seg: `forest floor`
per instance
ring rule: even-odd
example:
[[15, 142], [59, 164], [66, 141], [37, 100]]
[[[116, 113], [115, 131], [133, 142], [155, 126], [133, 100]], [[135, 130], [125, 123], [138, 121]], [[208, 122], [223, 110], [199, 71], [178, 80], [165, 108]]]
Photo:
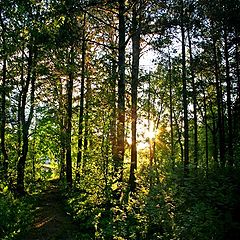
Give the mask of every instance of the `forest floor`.
[[36, 206], [34, 212], [34, 219], [33, 224], [24, 236], [21, 237], [21, 240], [74, 240], [78, 239], [79, 232], [78, 227], [74, 223], [71, 218], [72, 217], [66, 213], [63, 200], [61, 193], [57, 184], [53, 182], [48, 188], [39, 194]]

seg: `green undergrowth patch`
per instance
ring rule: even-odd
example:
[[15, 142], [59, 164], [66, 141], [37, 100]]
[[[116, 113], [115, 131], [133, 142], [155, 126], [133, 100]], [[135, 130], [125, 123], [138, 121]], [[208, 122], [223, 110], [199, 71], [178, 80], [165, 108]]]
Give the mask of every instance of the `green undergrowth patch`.
[[4, 240], [17, 239], [30, 227], [33, 220], [33, 211], [36, 198], [32, 196], [28, 195], [19, 198], [5, 188], [4, 190], [0, 192], [0, 239]]
[[[108, 192], [94, 191], [89, 192], [75, 189], [65, 195], [67, 210], [72, 216], [74, 220], [78, 225], [81, 233], [81, 239], [113, 239], [122, 240], [126, 239], [131, 240], [147, 239], [178, 240], [240, 240], [240, 181], [238, 169], [226, 169], [212, 169], [207, 176], [204, 172], [195, 173], [185, 178], [177, 172], [166, 175], [160, 178], [152, 178], [151, 184], [147, 181], [142, 181], [139, 177], [137, 190], [134, 194], [130, 194], [127, 200], [121, 198], [117, 200], [113, 198], [113, 192]], [[103, 196], [112, 196], [107, 198]], [[124, 197], [124, 189], [122, 194]]]

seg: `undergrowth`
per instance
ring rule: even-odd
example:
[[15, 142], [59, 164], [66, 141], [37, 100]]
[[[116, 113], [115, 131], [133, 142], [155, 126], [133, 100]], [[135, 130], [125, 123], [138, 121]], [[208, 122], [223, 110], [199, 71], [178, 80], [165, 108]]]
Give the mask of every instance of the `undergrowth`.
[[2, 185], [1, 188], [3, 189], [0, 193], [0, 239], [5, 240], [17, 239], [30, 227], [33, 220], [33, 216], [32, 212], [34, 201], [33, 197], [27, 195], [23, 197], [19, 198], [15, 196], [7, 188]]

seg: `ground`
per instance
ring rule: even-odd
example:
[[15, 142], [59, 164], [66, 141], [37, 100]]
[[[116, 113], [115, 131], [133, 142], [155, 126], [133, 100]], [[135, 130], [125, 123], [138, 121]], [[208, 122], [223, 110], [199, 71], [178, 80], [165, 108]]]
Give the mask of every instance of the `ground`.
[[74, 240], [79, 239], [79, 233], [77, 225], [73, 222], [70, 215], [66, 212], [62, 198], [61, 194], [57, 185], [53, 183], [48, 189], [44, 191], [40, 194], [35, 208], [35, 212], [33, 225], [30, 229], [20, 240]]

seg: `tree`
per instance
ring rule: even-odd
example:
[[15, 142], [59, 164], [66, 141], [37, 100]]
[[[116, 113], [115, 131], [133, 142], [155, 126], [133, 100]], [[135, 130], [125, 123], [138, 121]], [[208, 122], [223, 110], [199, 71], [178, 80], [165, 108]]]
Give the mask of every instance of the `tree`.
[[182, 92], [183, 100], [184, 120], [184, 171], [187, 175], [188, 173], [189, 169], [189, 132], [188, 113], [188, 99], [187, 86], [186, 67], [186, 62], [185, 43], [185, 29], [184, 10], [185, 6], [184, 4], [184, 0], [182, 0], [181, 3], [181, 21], [180, 26], [181, 26], [182, 54], [182, 83], [183, 87]]
[[[37, 60], [37, 49], [35, 45], [34, 44], [32, 37], [30, 37], [30, 42], [28, 48], [27, 74], [26, 79], [27, 80], [21, 79], [22, 84], [21, 95], [21, 103], [19, 111], [20, 113], [20, 120], [22, 131], [22, 146], [21, 153], [17, 166], [17, 190], [19, 194], [24, 194], [25, 189], [24, 188], [24, 174], [26, 161], [28, 150], [28, 141], [29, 141], [28, 137], [30, 125], [33, 117], [35, 94], [36, 71], [35, 69]], [[30, 108], [29, 113], [27, 119], [26, 118], [27, 96], [30, 87], [31, 85], [30, 100]]]
[[1, 149], [3, 156], [3, 161], [2, 166], [1, 166], [4, 178], [7, 180], [8, 174], [8, 154], [6, 148], [6, 141], [5, 137], [6, 137], [5, 133], [6, 125], [6, 94], [7, 88], [6, 84], [7, 80], [7, 50], [6, 29], [2, 14], [2, 12], [0, 9], [0, 22], [2, 30], [2, 35], [1, 33], [2, 39], [2, 47], [3, 45], [2, 52], [3, 57], [2, 70], [2, 75], [1, 94], [1, 103], [2, 101], [1, 108]]
[[126, 45], [125, 38], [125, 0], [118, 0], [119, 8], [119, 13], [118, 11], [119, 17], [119, 34], [118, 57], [118, 91], [117, 114], [117, 141], [116, 156], [114, 156], [115, 167], [115, 171], [117, 178], [121, 182], [123, 177], [123, 173], [124, 149], [124, 144], [125, 122], [125, 49]]
[[[78, 135], [79, 133], [78, 144], [77, 164], [77, 173], [76, 177], [78, 182], [80, 179], [80, 165], [82, 161], [82, 156], [83, 148], [82, 150], [83, 140], [83, 130], [84, 110], [84, 95], [85, 85], [86, 65], [85, 67], [86, 60], [85, 62], [86, 54], [86, 35], [85, 31], [86, 25], [86, 14], [84, 14], [83, 27], [82, 46], [82, 50], [81, 48], [82, 53], [81, 66], [81, 84], [80, 103], [79, 122], [79, 130]], [[86, 140], [86, 135], [85, 138]]]
[[132, 70], [131, 79], [132, 77], [131, 86], [131, 131], [132, 135], [131, 148], [131, 158], [130, 175], [129, 179], [130, 191], [134, 192], [136, 187], [136, 183], [135, 172], [137, 168], [137, 143], [136, 139], [137, 135], [137, 101], [138, 93], [137, 95], [138, 89], [139, 68], [140, 48], [140, 41], [141, 27], [141, 23], [142, 19], [141, 18], [142, 7], [142, 3], [140, 0], [140, 3], [135, 2], [133, 6], [132, 21]]

